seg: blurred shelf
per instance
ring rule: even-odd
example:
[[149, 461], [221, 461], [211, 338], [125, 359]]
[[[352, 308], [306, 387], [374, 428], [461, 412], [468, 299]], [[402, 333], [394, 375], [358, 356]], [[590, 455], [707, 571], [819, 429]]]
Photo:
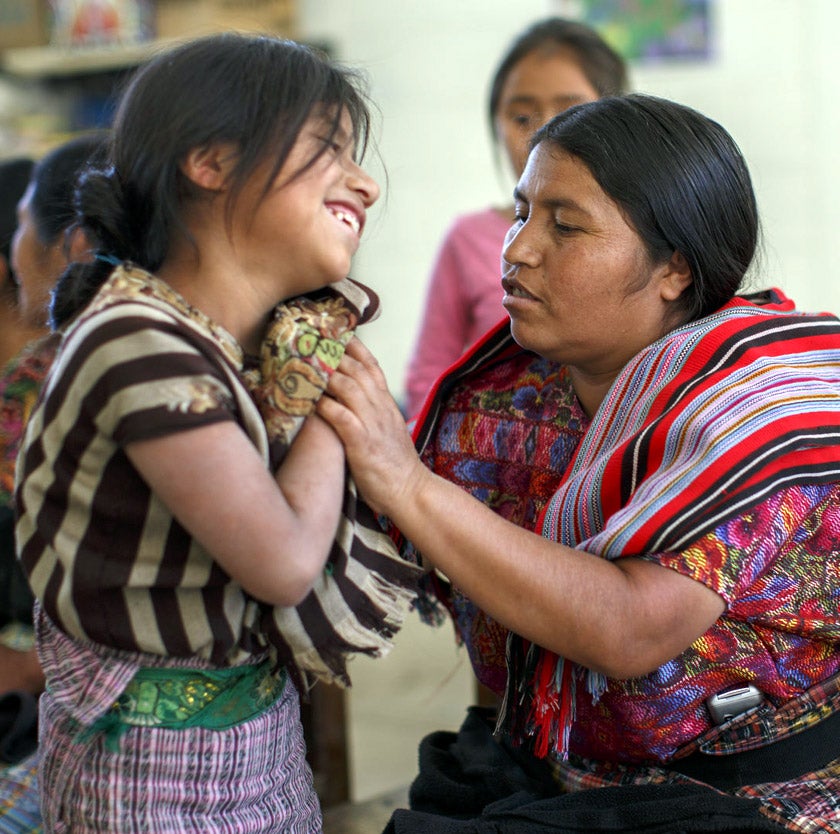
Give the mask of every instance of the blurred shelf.
[[0, 53], [0, 69], [6, 73], [19, 78], [40, 79], [68, 77], [123, 70], [139, 65], [159, 51], [180, 42], [178, 38], [165, 38], [132, 44], [120, 44], [85, 47], [73, 47], [51, 46], [8, 49]]

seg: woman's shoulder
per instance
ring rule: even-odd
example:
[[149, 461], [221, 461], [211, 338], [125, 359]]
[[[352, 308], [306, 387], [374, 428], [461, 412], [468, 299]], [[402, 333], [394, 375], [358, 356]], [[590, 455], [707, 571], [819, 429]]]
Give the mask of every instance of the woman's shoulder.
[[137, 267], [127, 265], [116, 269], [87, 307], [67, 329], [62, 350], [66, 352], [71, 344], [77, 348], [83, 344], [95, 346], [104, 341], [133, 338], [137, 343], [136, 350], [156, 352], [162, 348], [157, 346], [162, 339], [171, 345], [176, 340], [191, 345], [205, 355], [214, 351], [222, 355], [239, 370], [242, 366], [243, 356], [241, 348], [229, 332], [215, 323], [201, 311], [193, 307], [165, 282]]

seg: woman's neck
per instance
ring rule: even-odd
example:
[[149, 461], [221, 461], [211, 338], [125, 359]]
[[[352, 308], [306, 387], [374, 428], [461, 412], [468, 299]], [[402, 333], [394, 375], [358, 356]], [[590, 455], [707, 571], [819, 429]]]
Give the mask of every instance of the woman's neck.
[[11, 359], [15, 356], [29, 343], [44, 336], [48, 331], [48, 327], [44, 325], [36, 325], [22, 321], [16, 308], [12, 307], [5, 303], [0, 303], [0, 367], [4, 366]]

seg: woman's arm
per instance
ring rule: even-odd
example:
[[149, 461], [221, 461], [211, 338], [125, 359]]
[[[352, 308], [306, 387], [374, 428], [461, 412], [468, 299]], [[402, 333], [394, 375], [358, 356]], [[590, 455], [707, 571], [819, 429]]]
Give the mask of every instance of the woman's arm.
[[322, 398], [317, 408], [341, 437], [357, 484], [371, 506], [391, 517], [406, 537], [480, 607], [505, 626], [536, 643], [610, 677], [623, 678], [645, 675], [683, 651], [710, 627], [725, 609], [723, 599], [702, 584], [664, 567], [638, 559], [623, 558], [614, 562], [552, 542], [506, 521], [457, 486], [433, 474], [420, 461], [376, 361], [358, 340], [353, 341], [328, 388], [333, 397]]
[[258, 599], [273, 605], [293, 606], [302, 601], [323, 568], [336, 533], [344, 490], [344, 453], [337, 435], [315, 414], [306, 420], [275, 477], [271, 476], [245, 433], [234, 423], [229, 421], [129, 444], [126, 450], [129, 458], [155, 494], [166, 504], [170, 511], [244, 589]]

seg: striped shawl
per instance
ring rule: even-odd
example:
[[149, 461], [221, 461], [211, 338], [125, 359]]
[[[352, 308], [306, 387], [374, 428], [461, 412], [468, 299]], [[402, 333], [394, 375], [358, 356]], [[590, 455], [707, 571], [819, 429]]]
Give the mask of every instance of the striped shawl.
[[[743, 514], [769, 496], [788, 486], [840, 482], [840, 323], [834, 316], [801, 314], [778, 292], [771, 303], [760, 306], [738, 297], [711, 316], [679, 328], [638, 354], [618, 375], [579, 446], [562, 483], [543, 511], [542, 536], [610, 559], [639, 554], [682, 550], [726, 521]], [[566, 755], [578, 680], [596, 700], [607, 684], [605, 678], [512, 635], [509, 644], [509, 682], [505, 713], [499, 721], [520, 738], [533, 737], [536, 755]]]

